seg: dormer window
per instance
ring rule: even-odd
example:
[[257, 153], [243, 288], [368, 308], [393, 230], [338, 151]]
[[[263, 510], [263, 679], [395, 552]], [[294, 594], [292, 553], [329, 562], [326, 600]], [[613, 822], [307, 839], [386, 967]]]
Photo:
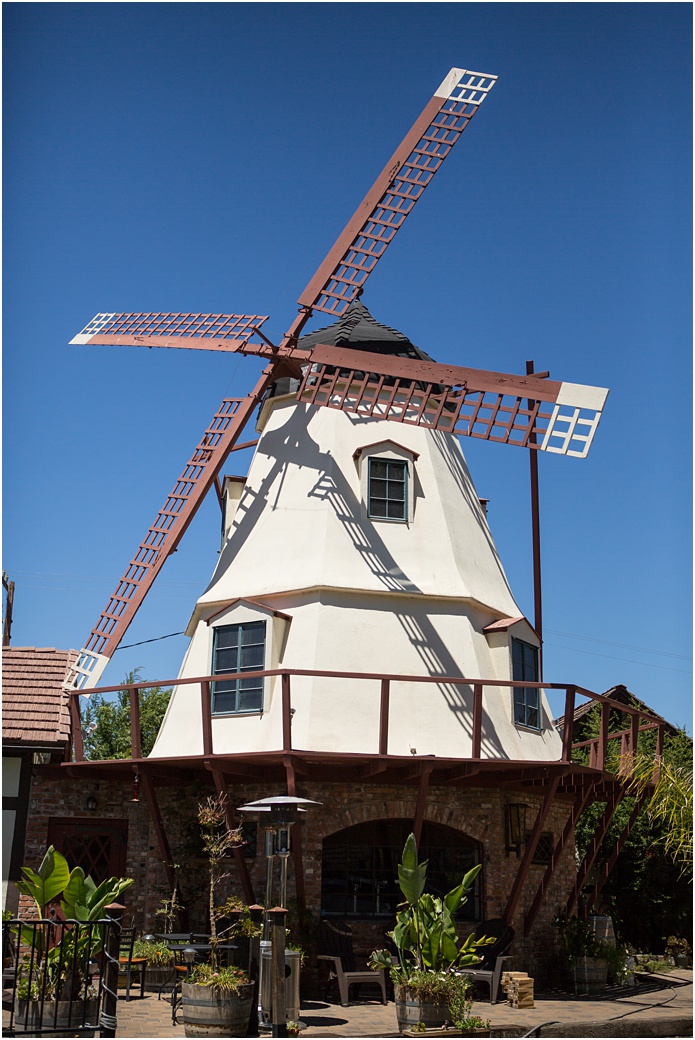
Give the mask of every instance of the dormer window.
[[[514, 687], [514, 722], [519, 725], [537, 730], [541, 728], [540, 693], [537, 688]], [[512, 678], [516, 681], [525, 681], [538, 682], [539, 678], [538, 648], [517, 638], [512, 637]]]
[[368, 514], [370, 518], [384, 518], [403, 521], [407, 520], [407, 462], [378, 457], [368, 459], [369, 468], [368, 479]]
[[[238, 673], [263, 670], [265, 658], [266, 621], [254, 621], [246, 623], [222, 626], [214, 628], [212, 674]], [[245, 679], [227, 680], [213, 683], [212, 713], [216, 715], [263, 711], [263, 676]]]
[[359, 476], [362, 501], [366, 517], [372, 520], [408, 524], [413, 521], [415, 501], [415, 465], [419, 455], [408, 448], [389, 439], [357, 448], [353, 455]]

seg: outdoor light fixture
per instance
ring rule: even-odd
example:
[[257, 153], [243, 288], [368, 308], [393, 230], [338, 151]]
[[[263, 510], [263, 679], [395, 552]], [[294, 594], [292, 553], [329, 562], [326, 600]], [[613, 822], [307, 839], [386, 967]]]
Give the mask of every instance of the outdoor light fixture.
[[156, 936], [150, 933], [144, 936], [143, 937], [143, 942], [156, 942], [158, 941]]
[[[262, 937], [260, 944], [259, 979], [258, 985], [259, 1003], [258, 1011], [259, 1029], [268, 1029], [270, 1016], [262, 1006], [261, 999], [263, 991], [262, 979], [264, 968], [264, 951], [270, 952], [272, 945], [270, 941], [270, 911], [272, 904], [274, 863], [276, 856], [280, 861], [279, 898], [281, 908], [287, 905], [287, 863], [290, 853], [290, 836], [291, 828], [298, 818], [299, 813], [323, 803], [288, 795], [268, 797], [237, 808], [239, 812], [259, 814], [259, 821], [265, 830], [266, 877], [265, 904]], [[284, 1024], [273, 1023], [273, 1036], [287, 1034], [276, 1030], [284, 1029]]]
[[183, 949], [182, 956], [186, 964], [188, 975], [190, 975], [196, 956], [196, 951], [193, 947], [189, 946]]
[[33, 765], [46, 765], [50, 764], [51, 758], [51, 752], [33, 752]]
[[87, 811], [94, 812], [97, 808], [97, 800], [95, 794], [91, 794], [86, 799], [85, 808]]
[[140, 777], [138, 773], [135, 773], [133, 779], [132, 796], [131, 801], [137, 803], [139, 802], [139, 791]]
[[508, 803], [505, 807], [505, 845], [507, 853], [515, 852], [518, 859], [521, 855], [521, 847], [525, 843], [526, 831], [526, 814], [527, 806], [522, 803]]

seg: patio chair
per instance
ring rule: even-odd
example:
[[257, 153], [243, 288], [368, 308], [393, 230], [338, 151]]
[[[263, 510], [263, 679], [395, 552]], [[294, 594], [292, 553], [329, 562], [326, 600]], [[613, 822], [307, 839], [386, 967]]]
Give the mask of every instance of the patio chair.
[[136, 937], [136, 928], [122, 928], [119, 945], [119, 971], [126, 975], [126, 1001], [130, 1000], [131, 981], [133, 976], [139, 973], [140, 983], [140, 997], [144, 999], [145, 979], [145, 973], [147, 965], [146, 957], [133, 957], [133, 949]]
[[494, 919], [482, 923], [476, 928], [474, 934], [476, 939], [484, 937], [495, 937], [495, 943], [480, 948], [478, 952], [483, 959], [479, 967], [462, 969], [460, 973], [468, 975], [477, 982], [483, 982], [490, 987], [490, 1004], [498, 1003], [498, 995], [502, 972], [506, 961], [512, 958], [506, 954], [512, 944], [515, 932], [513, 928], [500, 919]]
[[379, 986], [381, 991], [381, 1000], [383, 1004], [387, 1003], [385, 974], [383, 970], [373, 971], [368, 969], [357, 971], [353, 946], [353, 936], [349, 927], [341, 922], [340, 925], [323, 921], [320, 927], [318, 937], [319, 947], [321, 951], [316, 960], [326, 962], [330, 965], [327, 989], [333, 981], [337, 981], [341, 1006], [346, 1007], [350, 1005], [349, 994], [350, 986], [366, 984]]

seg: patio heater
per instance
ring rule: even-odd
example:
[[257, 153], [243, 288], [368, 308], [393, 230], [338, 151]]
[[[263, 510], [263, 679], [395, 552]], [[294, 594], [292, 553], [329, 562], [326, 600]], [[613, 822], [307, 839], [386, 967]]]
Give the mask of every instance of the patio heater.
[[[257, 813], [265, 832], [266, 878], [262, 938], [260, 944], [259, 971], [259, 1003], [258, 1008], [259, 1030], [269, 1028], [263, 1005], [263, 994], [264, 950], [271, 960], [272, 970], [271, 1027], [273, 1036], [286, 1036], [284, 985], [285, 937], [284, 922], [287, 900], [287, 867], [291, 846], [291, 829], [298, 818], [298, 814], [322, 803], [299, 797], [282, 795], [264, 798], [238, 808], [239, 812]], [[281, 919], [276, 918], [277, 910], [272, 912], [274, 867], [276, 857], [280, 861], [279, 884], [279, 907], [282, 911]], [[270, 939], [271, 921], [276, 950]], [[281, 1007], [282, 1015], [276, 1014]]]

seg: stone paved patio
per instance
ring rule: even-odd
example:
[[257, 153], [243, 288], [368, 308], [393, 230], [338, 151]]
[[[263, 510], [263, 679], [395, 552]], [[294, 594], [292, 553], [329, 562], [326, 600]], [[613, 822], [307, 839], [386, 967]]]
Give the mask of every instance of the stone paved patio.
[[[604, 999], [586, 998], [568, 999], [566, 994], [550, 994], [537, 996], [534, 1009], [515, 1010], [505, 1004], [490, 1005], [484, 1002], [476, 1002], [473, 1012], [491, 1020], [493, 1036], [519, 1036], [544, 1023], [559, 1023], [542, 1029], [541, 1036], [609, 1037], [630, 1036], [692, 1037], [692, 971], [679, 970], [666, 975], [640, 976], [640, 985], [630, 990], [608, 991]], [[308, 1001], [302, 1004], [301, 1017], [306, 1026], [303, 1037], [344, 1037], [377, 1038], [398, 1036], [394, 1003], [384, 1006], [375, 1002], [361, 1002], [346, 1008], [334, 1003]], [[117, 1037], [122, 1038], [175, 1038], [184, 1036], [183, 1025], [172, 1025], [170, 1004], [167, 999], [158, 1000], [155, 995], [148, 995], [143, 999], [119, 1000]]]

